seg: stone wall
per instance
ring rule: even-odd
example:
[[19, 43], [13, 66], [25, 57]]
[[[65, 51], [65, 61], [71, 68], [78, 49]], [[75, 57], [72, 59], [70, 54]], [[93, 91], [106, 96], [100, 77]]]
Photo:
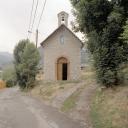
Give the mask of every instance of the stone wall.
[[[79, 40], [69, 31], [64, 27], [63, 27], [56, 32], [45, 42], [44, 43], [44, 49], [43, 47], [44, 53], [44, 79], [46, 80], [50, 80], [52, 81], [57, 80], [56, 66], [57, 60], [58, 58], [63, 57], [67, 58], [69, 62], [69, 79], [67, 80], [76, 80], [80, 78], [80, 74], [81, 58], [81, 44]], [[64, 38], [64, 42], [62, 45], [60, 42], [60, 38], [63, 34]]]

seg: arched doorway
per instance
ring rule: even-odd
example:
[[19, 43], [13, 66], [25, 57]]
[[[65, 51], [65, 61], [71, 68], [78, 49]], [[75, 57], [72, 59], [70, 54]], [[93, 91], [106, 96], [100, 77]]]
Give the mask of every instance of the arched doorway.
[[57, 61], [57, 80], [68, 80], [68, 73], [69, 67], [68, 60], [64, 57], [60, 57]]

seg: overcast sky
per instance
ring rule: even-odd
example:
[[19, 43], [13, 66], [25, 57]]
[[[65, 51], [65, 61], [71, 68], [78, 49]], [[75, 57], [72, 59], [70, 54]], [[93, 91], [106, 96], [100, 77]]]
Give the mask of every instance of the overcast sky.
[[[29, 22], [32, 0], [0, 0], [0, 51], [7, 51], [12, 53], [15, 45], [16, 45], [18, 41], [22, 39], [27, 38], [27, 33]], [[61, 11], [65, 11], [69, 13], [70, 14], [69, 23], [73, 18], [72, 14], [71, 12], [72, 8], [69, 0], [47, 0], [47, 1], [45, 9], [41, 23], [39, 29], [39, 43], [45, 39], [52, 31], [58, 27], [58, 23], [57, 14]], [[35, 28], [33, 29], [33, 33], [31, 37], [31, 41], [35, 39], [35, 31], [37, 23], [38, 22], [41, 10], [44, 0], [39, 0], [39, 6], [35, 24]]]

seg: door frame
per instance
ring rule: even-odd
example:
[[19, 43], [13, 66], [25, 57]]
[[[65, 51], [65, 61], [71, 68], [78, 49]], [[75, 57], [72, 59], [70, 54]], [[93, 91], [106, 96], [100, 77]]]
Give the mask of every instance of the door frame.
[[66, 60], [67, 66], [67, 80], [69, 80], [70, 76], [70, 63], [68, 58], [64, 56], [61, 56], [57, 58], [55, 64], [55, 77], [57, 78], [54, 78], [58, 81], [59, 80], [58, 77], [58, 68], [59, 60], [64, 59]]

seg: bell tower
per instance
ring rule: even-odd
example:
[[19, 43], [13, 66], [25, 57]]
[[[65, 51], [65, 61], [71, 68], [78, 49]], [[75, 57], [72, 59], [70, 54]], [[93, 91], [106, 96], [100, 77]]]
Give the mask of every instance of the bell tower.
[[68, 27], [68, 17], [69, 17], [68, 13], [67, 13], [63, 11], [59, 13], [58, 16], [58, 26], [61, 26], [63, 24]]

